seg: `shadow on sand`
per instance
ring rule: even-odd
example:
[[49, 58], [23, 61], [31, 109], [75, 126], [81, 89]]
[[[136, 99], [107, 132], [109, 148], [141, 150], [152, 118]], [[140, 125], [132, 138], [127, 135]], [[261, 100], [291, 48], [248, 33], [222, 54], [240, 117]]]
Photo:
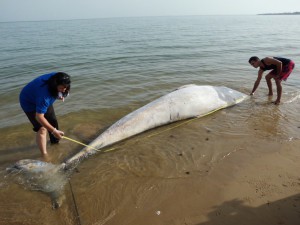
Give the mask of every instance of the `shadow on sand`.
[[247, 206], [244, 201], [239, 200], [235, 200], [229, 201], [215, 207], [214, 210], [207, 215], [209, 221], [205, 222], [196, 224], [194, 225], [300, 225], [300, 193], [283, 199], [271, 202], [266, 203], [257, 207]]

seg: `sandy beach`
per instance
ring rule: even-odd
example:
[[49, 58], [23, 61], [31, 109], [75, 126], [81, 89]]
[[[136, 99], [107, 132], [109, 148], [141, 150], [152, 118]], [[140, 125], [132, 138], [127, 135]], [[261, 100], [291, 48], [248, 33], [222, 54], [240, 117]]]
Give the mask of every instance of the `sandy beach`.
[[[205, 168], [192, 166], [181, 168], [178, 162], [178, 171], [163, 177], [155, 171], [146, 171], [137, 163], [126, 168], [126, 164], [115, 164], [114, 160], [122, 161], [130, 156], [123, 153], [130, 152], [151, 162], [151, 149], [154, 144], [147, 149], [134, 153], [134, 147], [144, 144], [133, 138], [120, 145], [125, 149], [89, 159], [88, 163], [83, 163], [79, 168], [78, 173], [74, 174], [65, 189], [65, 202], [59, 210], [52, 210], [49, 197], [42, 193], [24, 190], [18, 185], [12, 185], [7, 189], [1, 189], [1, 199], [6, 199], [10, 195], [9, 202], [2, 203], [0, 224], [49, 224], [130, 225], [153, 225], [249, 225], [283, 224], [294, 225], [299, 224], [300, 218], [300, 178], [298, 174], [300, 154], [298, 147], [300, 143], [298, 139], [276, 141], [248, 138], [239, 138], [226, 142], [223, 138], [214, 142], [214, 146], [221, 146], [230, 153], [217, 157], [217, 161]], [[180, 130], [173, 131], [154, 137], [150, 142], [154, 143], [161, 138], [167, 138], [176, 143], [177, 139], [173, 135]], [[177, 159], [184, 161], [188, 154], [187, 150], [176, 154]], [[199, 136], [215, 138], [204, 130]], [[156, 163], [154, 166], [161, 167], [165, 166]], [[193, 128], [197, 123], [189, 125]], [[10, 194], [15, 189], [15, 195]], [[105, 163], [100, 167], [99, 162]], [[75, 199], [73, 198], [70, 183]], [[112, 164], [113, 170], [108, 166]], [[93, 169], [99, 172], [92, 172]]]
[[113, 220], [104, 224], [151, 224], [198, 225], [254, 225], [285, 224], [294, 225], [299, 224], [300, 218], [300, 181], [299, 172], [300, 166], [299, 161], [300, 157], [300, 153], [298, 149], [299, 141], [291, 142], [265, 144], [266, 148], [271, 147], [276, 152], [262, 152], [258, 153], [255, 145], [245, 146], [235, 153], [228, 156], [214, 167], [210, 174], [204, 178], [198, 179], [191, 173], [192, 178], [172, 182], [174, 188], [172, 192], [165, 192], [162, 200], [157, 197], [151, 198], [160, 203], [156, 209], [149, 209], [147, 213], [142, 213], [133, 221], [126, 223], [117, 222]]
[[230, 225], [237, 224], [245, 225], [250, 224], [262, 225], [271, 224], [285, 224], [294, 225], [299, 224], [300, 218], [300, 182], [299, 171], [300, 167], [299, 163], [300, 155], [297, 145], [299, 146], [299, 141], [291, 143], [274, 144], [274, 148], [279, 150], [273, 153], [265, 153], [261, 152], [258, 156], [254, 149], [248, 148], [249, 152], [241, 151], [228, 157], [227, 160], [220, 163], [203, 183], [201, 190], [198, 190], [201, 194], [197, 197], [199, 201], [198, 210], [194, 211], [190, 217], [182, 218], [171, 224], [186, 224], [209, 225], [226, 224]]

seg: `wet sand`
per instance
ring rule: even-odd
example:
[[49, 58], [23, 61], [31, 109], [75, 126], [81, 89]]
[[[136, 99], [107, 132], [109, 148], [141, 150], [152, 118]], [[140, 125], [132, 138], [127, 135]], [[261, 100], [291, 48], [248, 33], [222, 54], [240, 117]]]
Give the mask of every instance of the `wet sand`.
[[[254, 140], [249, 139], [239, 146], [239, 150], [216, 163], [204, 175], [198, 170], [183, 172], [180, 177], [160, 178], [151, 176], [147, 177], [141, 176], [131, 176], [124, 174], [124, 179], [120, 178], [107, 188], [100, 185], [96, 182], [92, 184], [87, 182], [89, 191], [103, 193], [104, 196], [95, 196], [90, 193], [83, 193], [86, 189], [82, 187], [78, 189], [81, 212], [81, 219], [88, 224], [156, 224], [160, 225], [169, 224], [209, 225], [226, 224], [230, 225], [247, 224], [298, 224], [300, 219], [300, 178], [298, 174], [300, 154], [297, 148], [300, 142], [268, 143], [263, 141], [252, 144]], [[257, 152], [256, 144], [259, 144], [267, 148], [272, 148], [275, 152]], [[84, 180], [81, 175], [74, 175], [74, 183]], [[95, 204], [100, 208], [92, 209], [88, 205]]]
[[[279, 151], [272, 153], [262, 153], [258, 155], [255, 149], [247, 148], [247, 152], [243, 151], [238, 152], [230, 156], [224, 161], [216, 166], [210, 176], [206, 177], [201, 186], [201, 194], [190, 199], [190, 202], [194, 202], [193, 207], [193, 212], [188, 212], [187, 216], [176, 219], [168, 224], [199, 224], [204, 225], [229, 224], [255, 224], [259, 225], [268, 224], [299, 224], [300, 218], [300, 177], [298, 172], [300, 168], [299, 161], [300, 154], [297, 148], [299, 143], [284, 143], [280, 145], [269, 146]], [[200, 202], [195, 202], [195, 197]]]
[[[45, 224], [132, 225], [168, 225], [209, 225], [228, 224], [233, 225], [298, 224], [300, 220], [300, 190], [299, 163], [300, 155], [299, 148], [300, 142], [297, 137], [299, 128], [295, 122], [296, 114], [291, 113], [292, 117], [286, 116], [285, 112], [292, 106], [277, 107], [248, 102], [215, 113], [209, 116], [178, 127], [174, 124], [150, 131], [114, 145], [115, 151], [95, 155], [82, 162], [64, 189], [65, 200], [61, 208], [53, 211], [49, 196], [43, 192], [26, 190], [23, 186], [6, 179], [0, 185], [0, 224]], [[19, 159], [26, 158], [39, 158], [31, 132], [21, 132], [25, 127], [15, 128], [3, 135], [8, 151], [1, 150], [3, 158], [1, 162], [2, 168]], [[91, 116], [90, 122], [82, 122], [89, 119], [89, 114], [82, 119], [69, 114], [62, 124], [71, 137], [86, 143], [90, 141], [120, 116], [120, 114], [109, 114], [109, 118], [97, 121], [93, 120], [97, 113]], [[48, 146], [52, 162], [57, 163], [81, 149], [81, 147], [64, 139], [59, 145]], [[22, 137], [27, 149], [22, 150], [17, 141]], [[71, 119], [74, 124], [67, 124]], [[7, 176], [2, 171], [1, 176]], [[15, 146], [20, 147], [13, 151]]]
[[[124, 172], [123, 177], [117, 177], [113, 175], [114, 171], [104, 171], [97, 177], [89, 172], [99, 159], [95, 158], [91, 159], [93, 163], [88, 165], [84, 164], [79, 167], [79, 172], [73, 175], [71, 182], [78, 212], [77, 214], [69, 183], [66, 188], [66, 200], [63, 206], [57, 210], [51, 210], [49, 197], [41, 193], [23, 190], [17, 185], [1, 191], [1, 199], [7, 199], [1, 203], [1, 215], [0, 224], [79, 224], [77, 216], [79, 215], [81, 224], [90, 224], [99, 225], [108, 224], [112, 225], [119, 224], [154, 224], [161, 225], [170, 224], [209, 225], [226, 224], [230, 225], [247, 224], [290, 224], [299, 224], [300, 218], [300, 179], [299, 175], [300, 165], [299, 141], [269, 144], [264, 142], [258, 143], [272, 148], [276, 151], [257, 154], [257, 149], [250, 139], [245, 144], [240, 146], [240, 150], [227, 156], [225, 160], [220, 161], [207, 171], [205, 177], [197, 171], [187, 171], [181, 174], [180, 177], [160, 178], [154, 175], [145, 176]], [[108, 181], [100, 183], [97, 178]], [[8, 201], [7, 195], [11, 196]]]

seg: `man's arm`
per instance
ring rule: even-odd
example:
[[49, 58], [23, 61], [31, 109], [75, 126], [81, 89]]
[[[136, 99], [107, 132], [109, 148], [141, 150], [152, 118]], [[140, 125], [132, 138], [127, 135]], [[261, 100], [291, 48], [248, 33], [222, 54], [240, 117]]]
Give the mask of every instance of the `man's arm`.
[[250, 95], [253, 95], [256, 90], [258, 87], [262, 78], [263, 73], [264, 71], [260, 69], [259, 69], [257, 78], [254, 84], [252, 91]]

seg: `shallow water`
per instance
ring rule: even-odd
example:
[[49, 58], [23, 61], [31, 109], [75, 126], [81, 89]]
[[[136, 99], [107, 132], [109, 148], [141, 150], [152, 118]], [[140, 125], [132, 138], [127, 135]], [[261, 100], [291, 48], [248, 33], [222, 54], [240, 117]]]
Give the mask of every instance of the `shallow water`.
[[[300, 60], [299, 56], [294, 50], [300, 47], [298, 26], [300, 17], [234, 17], [188, 17], [146, 18], [139, 20], [133, 18], [123, 19], [1, 23], [1, 40], [10, 32], [13, 36], [0, 44], [5, 53], [1, 55], [0, 115], [2, 144], [0, 148], [0, 158], [1, 178], [0, 183], [1, 209], [0, 224], [76, 224], [78, 220], [71, 189], [71, 186], [82, 224], [140, 224], [172, 224], [171, 219], [184, 201], [182, 192], [201, 193], [198, 189], [218, 164], [237, 152], [252, 152], [247, 155], [278, 151], [286, 143], [292, 143], [298, 141], [300, 125], [298, 117], [300, 96], [299, 87], [300, 82], [297, 64]], [[66, 200], [58, 211], [52, 211], [49, 195], [39, 191], [31, 191], [7, 175], [5, 168], [22, 158], [40, 159], [40, 154], [35, 144], [35, 136], [18, 105], [17, 95], [22, 86], [35, 76], [50, 70], [64, 70], [72, 75], [72, 93], [64, 103], [55, 103], [61, 129], [70, 137], [87, 144], [110, 125], [128, 113], [182, 85], [190, 83], [227, 86], [247, 94], [251, 91], [256, 73], [248, 64], [247, 59], [253, 55], [283, 55], [295, 60], [297, 66], [288, 81], [283, 83], [282, 103], [279, 107], [270, 103], [275, 99], [267, 96], [266, 82], [262, 82], [257, 94], [242, 103], [196, 120], [179, 122], [152, 130], [116, 144], [110, 152], [97, 154], [82, 162], [65, 187]], [[49, 161], [58, 164], [81, 149], [80, 145], [63, 139], [59, 145], [49, 145]], [[284, 34], [265, 25], [271, 22], [290, 24]], [[38, 32], [38, 37], [32, 38], [30, 32]], [[183, 213], [188, 215], [188, 205]], [[168, 215], [167, 208], [172, 208]], [[178, 208], [170, 206], [178, 204]], [[185, 182], [191, 186], [185, 187]]]

